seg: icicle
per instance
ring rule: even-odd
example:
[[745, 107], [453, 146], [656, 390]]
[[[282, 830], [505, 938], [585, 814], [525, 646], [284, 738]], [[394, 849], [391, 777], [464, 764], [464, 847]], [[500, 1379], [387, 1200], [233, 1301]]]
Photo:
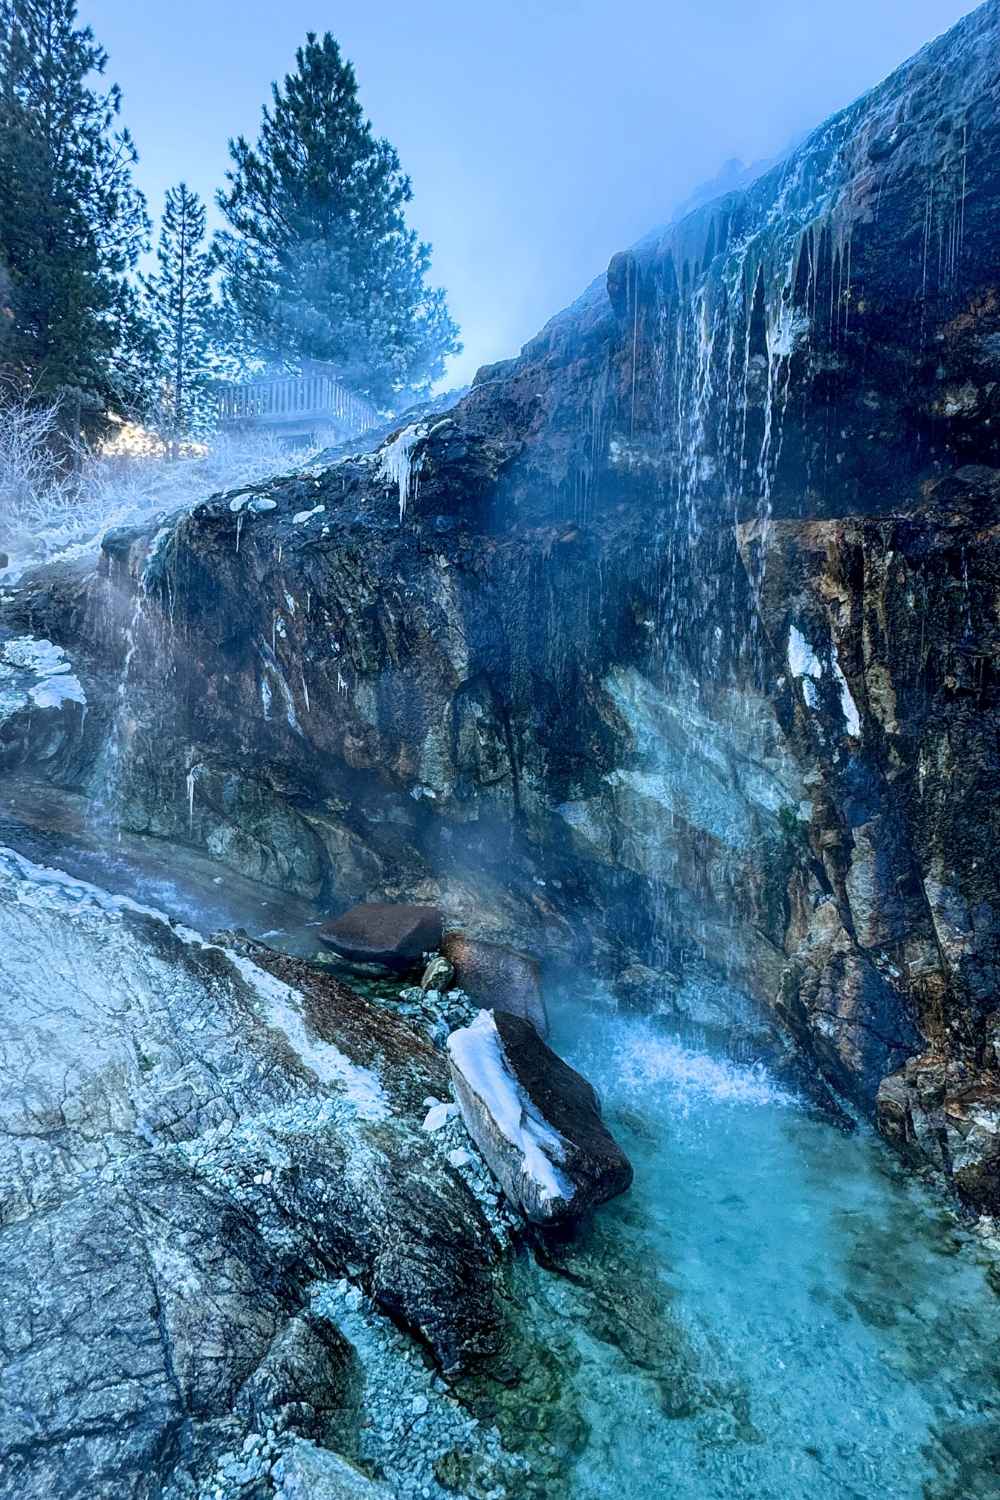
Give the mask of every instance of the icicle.
[[418, 423], [406, 428], [383, 450], [380, 461], [380, 478], [385, 482], [397, 486], [399, 498], [399, 523], [403, 522], [408, 502], [416, 493], [416, 482], [413, 470], [413, 451], [416, 445], [427, 433], [426, 425]]
[[193, 829], [195, 790], [197, 774], [201, 767], [197, 763], [191, 765], [186, 777], [188, 812], [188, 828], [190, 836]]

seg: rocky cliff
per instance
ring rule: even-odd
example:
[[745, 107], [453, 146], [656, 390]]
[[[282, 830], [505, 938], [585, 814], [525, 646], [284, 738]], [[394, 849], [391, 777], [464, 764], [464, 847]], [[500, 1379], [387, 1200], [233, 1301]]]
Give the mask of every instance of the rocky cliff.
[[[203, 847], [224, 865], [341, 910], [360, 898], [432, 898], [469, 931], [516, 942], [546, 960], [589, 964], [637, 1001], [688, 1015], [699, 976], [710, 972], [756, 997], [838, 1089], [878, 1119], [888, 1138], [946, 1175], [970, 1205], [1000, 1211], [1000, 1076], [994, 1048], [998, 957], [998, 496], [1000, 492], [1000, 292], [995, 225], [1000, 196], [1000, 4], [991, 0], [747, 188], [714, 201], [612, 263], [607, 274], [509, 363], [484, 370], [456, 408], [395, 433], [377, 452], [335, 460], [106, 541], [97, 575], [36, 575], [5, 606], [11, 633], [41, 632], [70, 650], [90, 705], [61, 704], [60, 735], [44, 741], [46, 775], [89, 791], [124, 827]], [[37, 761], [39, 716], [11, 711], [3, 743], [10, 766]]]

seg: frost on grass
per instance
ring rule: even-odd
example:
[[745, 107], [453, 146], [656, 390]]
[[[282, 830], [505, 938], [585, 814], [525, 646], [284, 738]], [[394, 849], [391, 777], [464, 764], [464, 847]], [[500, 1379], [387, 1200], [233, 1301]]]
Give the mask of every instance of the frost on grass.
[[453, 1065], [470, 1090], [480, 1102], [503, 1137], [521, 1155], [523, 1172], [538, 1186], [540, 1198], [545, 1201], [572, 1197], [573, 1188], [556, 1165], [565, 1159], [566, 1149], [562, 1137], [545, 1120], [521, 1087], [509, 1064], [491, 1012], [483, 1010], [469, 1026], [453, 1032], [448, 1039], [448, 1051]]
[[[0, 575], [2, 582], [15, 583], [28, 568], [40, 562], [71, 561], [94, 554], [111, 528], [145, 524], [156, 517], [179, 512], [222, 491], [229, 494], [268, 482], [274, 475], [303, 471], [313, 453], [290, 454], [272, 434], [215, 436], [207, 447], [173, 462], [157, 452], [81, 448], [70, 471], [53, 457], [63, 443], [52, 443], [53, 435], [64, 435], [57, 407], [37, 409], [3, 402], [0, 406], [0, 550], [11, 559]], [[233, 509], [261, 513], [275, 508], [277, 502], [247, 494]]]

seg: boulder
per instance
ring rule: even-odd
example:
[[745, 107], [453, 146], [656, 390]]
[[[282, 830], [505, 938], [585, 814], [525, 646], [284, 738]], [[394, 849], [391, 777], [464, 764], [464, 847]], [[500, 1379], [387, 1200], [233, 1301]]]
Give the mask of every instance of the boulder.
[[309, 1441], [299, 1439], [291, 1443], [274, 1467], [273, 1477], [275, 1500], [392, 1500], [392, 1493], [387, 1486], [369, 1478], [341, 1455], [320, 1447]]
[[460, 932], [448, 932], [441, 943], [441, 951], [454, 967], [455, 982], [483, 1007], [502, 1011], [529, 1021], [543, 1039], [548, 1033], [548, 1020], [541, 987], [539, 965], [534, 959], [515, 949], [470, 937]]
[[590, 1083], [549, 1049], [528, 1020], [503, 1012], [481, 1011], [473, 1024], [452, 1033], [447, 1043], [453, 1085], [465, 1125], [509, 1199], [532, 1223], [551, 1224], [569, 1221], [626, 1190], [632, 1182], [632, 1166], [602, 1122], [599, 1100]]
[[400, 903], [364, 903], [325, 923], [318, 933], [321, 941], [343, 957], [355, 962], [375, 964], [400, 972], [406, 971], [419, 963], [425, 953], [436, 950], [441, 942], [442, 920], [439, 911], [432, 906]]
[[455, 982], [455, 971], [450, 961], [441, 954], [437, 954], [428, 963], [422, 976], [420, 988], [425, 992], [433, 990], [443, 994], [452, 988]]

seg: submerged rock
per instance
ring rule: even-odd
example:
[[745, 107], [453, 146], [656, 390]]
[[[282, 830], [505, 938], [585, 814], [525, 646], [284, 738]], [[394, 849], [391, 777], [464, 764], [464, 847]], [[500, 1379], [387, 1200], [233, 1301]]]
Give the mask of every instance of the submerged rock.
[[442, 920], [440, 912], [434, 907], [415, 904], [363, 903], [321, 926], [319, 936], [325, 944], [347, 959], [365, 964], [379, 964], [389, 969], [404, 972], [420, 962], [424, 954], [438, 948], [441, 940]]
[[442, 942], [442, 953], [453, 964], [456, 983], [484, 1008], [503, 1012], [528, 1020], [543, 1038], [548, 1034], [548, 1020], [541, 985], [539, 965], [536, 960], [512, 948], [470, 937], [460, 932], [448, 932]]
[[343, 1458], [306, 1441], [299, 1441], [290, 1445], [274, 1468], [275, 1500], [393, 1500], [393, 1493], [387, 1486], [372, 1480]]
[[452, 1033], [448, 1043], [452, 1080], [465, 1125], [509, 1198], [533, 1223], [550, 1224], [576, 1219], [586, 1211], [627, 1190], [632, 1180], [632, 1167], [602, 1122], [598, 1097], [590, 1084], [547, 1046], [529, 1021], [506, 1013], [483, 1011], [470, 1026]]

